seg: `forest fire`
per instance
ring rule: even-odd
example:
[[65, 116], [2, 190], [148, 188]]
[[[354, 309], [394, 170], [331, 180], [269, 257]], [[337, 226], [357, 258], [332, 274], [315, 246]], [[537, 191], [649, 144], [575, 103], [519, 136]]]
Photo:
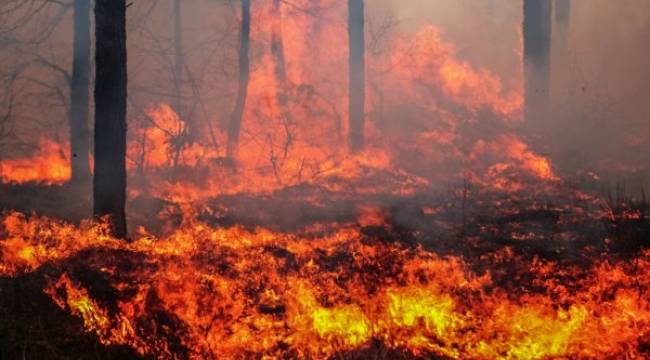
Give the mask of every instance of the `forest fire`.
[[[130, 244], [106, 237], [104, 228], [87, 224], [79, 228], [46, 219], [28, 219], [16, 213], [4, 219], [6, 233], [3, 245], [3, 274], [10, 274], [37, 269], [45, 263], [85, 254], [83, 263], [59, 263], [47, 271], [48, 285], [44, 290], [58, 306], [83, 320], [84, 329], [96, 333], [104, 344], [127, 344], [141, 353], [165, 359], [183, 354], [189, 358], [259, 356], [274, 358], [299, 357], [322, 358], [371, 347], [377, 341], [388, 349], [400, 349], [416, 355], [434, 354], [442, 357], [537, 359], [553, 357], [588, 358], [621, 357], [640, 358], [650, 332], [647, 291], [650, 253], [644, 251], [634, 262], [598, 260], [588, 269], [561, 269], [552, 261], [533, 260], [526, 270], [534, 289], [500, 288], [489, 273], [475, 274], [461, 258], [440, 256], [418, 247], [380, 241], [352, 225], [318, 230], [318, 234], [283, 234], [260, 229], [250, 232], [241, 228], [217, 229], [191, 220], [167, 237], [157, 238], [144, 234]], [[105, 298], [88, 290], [78, 278], [83, 271], [108, 282], [117, 295]], [[525, 261], [506, 251], [498, 261], [514, 262]]]
[[[165, 0], [75, 0], [34, 2], [17, 0], [0, 7], [0, 121], [0, 359], [524, 359], [650, 359], [650, 210], [642, 185], [650, 167], [634, 154], [650, 151], [650, 127], [636, 122], [649, 103], [635, 96], [608, 102], [609, 89], [625, 95], [648, 92], [639, 74], [647, 65], [632, 48], [644, 45], [649, 14], [632, 5], [618, 7], [632, 19], [592, 40], [593, 20], [612, 23], [613, 3], [602, 0], [593, 9], [572, 0], [467, 3], [451, 0], [429, 3], [389, 0], [277, 0], [224, 2]], [[610, 51], [588, 53], [579, 44], [602, 50], [605, 43], [624, 44], [629, 77], [592, 70], [610, 67]]]
[[0, 177], [3, 183], [23, 183], [34, 182], [48, 184], [60, 184], [70, 180], [70, 175], [69, 156], [58, 143], [46, 138], [41, 138], [38, 145], [38, 149], [34, 156], [27, 158], [0, 161]]

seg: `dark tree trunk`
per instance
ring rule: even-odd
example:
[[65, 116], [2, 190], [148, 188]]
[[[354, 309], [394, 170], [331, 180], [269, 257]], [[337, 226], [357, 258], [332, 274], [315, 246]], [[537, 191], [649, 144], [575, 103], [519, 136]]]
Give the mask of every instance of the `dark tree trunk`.
[[76, 184], [84, 183], [91, 184], [91, 175], [89, 159], [90, 145], [89, 113], [90, 103], [90, 72], [91, 38], [90, 20], [91, 12], [91, 0], [74, 0], [74, 32], [73, 67], [70, 92], [71, 102], [69, 118], [70, 124], [70, 142], [72, 182]]
[[227, 156], [231, 159], [237, 158], [237, 150], [244, 111], [247, 99], [250, 72], [249, 65], [250, 31], [250, 0], [242, 0], [242, 4], [241, 13], [242, 17], [239, 54], [239, 87], [235, 107], [231, 115], [228, 131], [228, 141]]
[[525, 116], [527, 123], [534, 128], [539, 127], [544, 120], [548, 110], [549, 102], [550, 69], [551, 35], [551, 22], [552, 2], [548, 0], [524, 0], [524, 19], [523, 23], [524, 41], [525, 96]]
[[281, 0], [273, 0], [272, 7], [272, 22], [273, 20], [272, 30], [271, 51], [274, 64], [274, 73], [276, 84], [276, 100], [280, 108], [281, 116], [284, 124], [288, 125], [292, 122], [291, 115], [288, 105], [288, 88], [286, 68], [286, 62], [284, 48], [282, 24], [281, 4]]
[[98, 218], [108, 217], [112, 235], [119, 238], [126, 238], [125, 202], [126, 198], [126, 170], [125, 161], [126, 149], [127, 69], [126, 34], [126, 0], [95, 0], [96, 47], [95, 118], [95, 160], [94, 183], [94, 215]]
[[365, 35], [364, 28], [365, 20], [363, 0], [348, 0], [348, 8], [349, 12], [348, 21], [349, 45], [349, 131], [350, 151], [357, 152], [362, 150], [364, 146], [365, 108]]

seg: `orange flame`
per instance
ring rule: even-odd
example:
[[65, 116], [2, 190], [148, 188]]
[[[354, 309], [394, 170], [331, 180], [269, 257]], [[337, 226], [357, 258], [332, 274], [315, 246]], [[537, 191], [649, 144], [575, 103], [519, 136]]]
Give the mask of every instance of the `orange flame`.
[[[146, 234], [130, 245], [103, 237], [101, 228], [85, 227], [78, 228], [45, 219], [30, 219], [14, 214], [5, 219], [6, 239], [2, 239], [2, 274], [34, 270], [41, 264], [94, 248], [104, 249], [101, 256], [90, 255], [86, 263], [107, 275], [115, 289], [135, 286], [131, 296], [117, 301], [117, 314], [110, 314], [79, 284], [64, 273], [45, 290], [58, 305], [82, 319], [87, 330], [96, 334], [106, 344], [127, 344], [142, 353], [158, 357], [171, 357], [169, 340], [161, 334], [148, 332], [137, 324], [146, 324], [150, 312], [163, 312], [180, 322], [174, 336], [189, 350], [190, 358], [264, 356], [268, 358], [305, 357], [326, 359], [338, 353], [365, 349], [375, 339], [389, 348], [405, 350], [415, 355], [435, 354], [455, 358], [479, 359], [614, 358], [642, 358], [641, 345], [650, 332], [650, 304], [643, 294], [650, 286], [649, 277], [636, 275], [650, 272], [650, 252], [642, 253], [636, 263], [601, 261], [584, 275], [577, 275], [572, 292], [548, 277], [558, 270], [554, 263], [531, 267], [530, 276], [546, 290], [536, 294], [521, 293], [516, 299], [493, 284], [489, 272], [481, 276], [472, 273], [461, 258], [439, 256], [421, 249], [367, 240], [357, 228], [341, 228], [321, 236], [281, 234], [261, 229], [251, 233], [240, 228], [216, 229], [197, 222], [189, 222], [168, 237], [156, 238]], [[130, 259], [144, 256], [147, 260], [129, 270], [129, 283], [123, 283], [126, 273], [105, 256], [110, 249], [119, 250]], [[45, 231], [51, 240], [44, 244], [38, 240]], [[69, 242], [72, 235], [80, 242]]]
[[405, 95], [413, 99], [418, 99], [418, 104], [440, 104], [443, 97], [453, 101], [469, 110], [476, 111], [484, 107], [492, 109], [495, 113], [507, 117], [515, 117], [520, 114], [523, 103], [523, 97], [521, 89], [506, 92], [499, 78], [486, 69], [475, 69], [468, 63], [457, 58], [455, 47], [441, 39], [439, 30], [433, 26], [428, 25], [418, 32], [413, 39], [399, 38], [390, 52], [391, 56], [385, 64], [379, 64], [380, 67], [390, 69], [388, 77], [401, 91], [395, 93]]
[[38, 150], [34, 155], [28, 158], [0, 160], [0, 177], [3, 183], [12, 183], [21, 184], [32, 182], [46, 184], [60, 184], [66, 182], [70, 179], [71, 171], [69, 161], [68, 146], [63, 146], [52, 140], [42, 137], [39, 141]]

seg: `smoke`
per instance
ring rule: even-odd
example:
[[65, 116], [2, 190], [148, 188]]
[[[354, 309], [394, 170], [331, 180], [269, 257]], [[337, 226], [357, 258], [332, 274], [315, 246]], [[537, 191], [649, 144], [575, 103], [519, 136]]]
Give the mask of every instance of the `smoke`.
[[636, 173], [640, 176], [647, 173], [648, 165], [642, 154], [649, 150], [648, 134], [650, 130], [646, 115], [650, 109], [650, 74], [646, 65], [650, 49], [648, 33], [650, 25], [650, 8], [647, 2], [630, 0], [618, 2], [598, 1], [576, 1], [572, 8], [572, 13], [566, 41], [556, 41], [554, 45], [552, 98], [554, 116], [549, 120], [550, 138], [555, 139], [549, 146], [557, 158], [563, 161], [570, 168], [591, 166], [601, 171]]
[[[523, 134], [535, 151], [548, 156], [564, 173], [597, 172], [641, 176], [649, 169], [643, 156], [650, 149], [648, 120], [650, 79], [648, 67], [650, 10], [646, 1], [574, 0], [566, 34], [556, 25], [553, 30], [551, 110], [543, 133]], [[405, 51], [426, 28], [433, 29], [457, 64], [497, 84], [487, 89], [505, 99], [522, 92], [522, 8], [520, 2], [449, 0], [431, 2], [384, 0], [367, 3], [368, 58], [373, 67], [368, 74], [370, 133], [396, 147], [403, 143], [410, 130], [443, 139], [451, 117], [467, 121], [453, 125], [457, 136], [476, 137], [467, 133], [483, 132], [499, 124], [500, 132], [520, 132], [517, 115], [492, 110], [468, 115], [467, 104], [455, 104], [439, 89], [418, 99], [428, 104], [398, 104], [388, 107], [385, 102], [404, 93], [388, 88], [396, 70], [387, 66], [386, 58], [401, 62], [406, 56], [390, 52]], [[237, 76], [238, 4], [230, 1], [218, 2], [203, 0], [182, 4], [183, 69], [181, 82], [176, 80], [172, 1], [136, 1], [129, 9], [129, 122], [134, 135], [153, 124], [147, 110], [166, 104], [176, 104], [174, 85], [180, 83], [183, 122], [200, 129], [202, 145], [220, 152], [225, 140], [218, 135], [232, 108]], [[7, 24], [26, 23], [1, 32], [4, 44], [0, 49], [4, 78], [22, 64], [18, 83], [13, 85], [17, 102], [13, 109], [14, 134], [3, 139], [2, 158], [19, 158], [34, 154], [42, 135], [65, 145], [67, 133], [67, 80], [60, 70], [70, 68], [72, 43], [72, 17], [69, 11], [62, 15], [57, 5], [50, 5], [37, 16], [26, 18], [25, 12], [4, 14]], [[294, 108], [306, 110], [295, 115], [320, 119], [312, 124], [327, 137], [336, 137], [346, 126], [345, 26], [346, 8], [341, 1], [296, 1], [284, 6], [288, 74]], [[263, 21], [267, 15], [264, 1], [253, 1], [252, 70], [258, 81], [251, 93], [252, 104], [247, 111], [248, 134], [263, 127], [273, 115], [265, 69], [269, 64], [269, 25]], [[260, 137], [277, 149], [287, 142], [287, 130], [275, 125], [263, 135], [249, 140], [249, 146], [259, 146]], [[406, 88], [426, 92], [414, 77], [411, 84], [400, 84]], [[303, 132], [304, 141], [323, 142], [314, 135]], [[435, 108], [448, 114], [432, 113], [431, 101], [437, 102]], [[45, 29], [49, 35], [35, 45], [34, 39], [41, 39]], [[292, 141], [301, 142], [298, 128]], [[474, 99], [480, 94], [469, 91], [467, 96]], [[416, 166], [443, 166], [439, 162]], [[428, 169], [415, 169], [417, 173], [429, 173]], [[432, 86], [443, 86], [440, 79]], [[459, 170], [450, 166], [448, 173]], [[389, 140], [399, 134], [399, 141]]]

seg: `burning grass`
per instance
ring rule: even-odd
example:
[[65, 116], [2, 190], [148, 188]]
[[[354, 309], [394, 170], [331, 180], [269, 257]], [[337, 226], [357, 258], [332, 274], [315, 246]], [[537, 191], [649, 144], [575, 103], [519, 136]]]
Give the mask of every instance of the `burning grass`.
[[[347, 51], [340, 43], [346, 28], [286, 5], [283, 10], [286, 59], [286, 89], [278, 89], [273, 55], [262, 51], [255, 60], [237, 157], [225, 158], [226, 132], [182, 117], [158, 98], [130, 120], [127, 159], [129, 178], [129, 222], [133, 229], [131, 243], [110, 238], [105, 225], [82, 220], [90, 191], [63, 184], [71, 178], [65, 146], [41, 139], [39, 149], [28, 158], [4, 159], [0, 165], [2, 220], [0, 228], [0, 315], [0, 358], [292, 359], [440, 358], [475, 359], [585, 359], [650, 357], [650, 279], [649, 222], [646, 202], [621, 197], [604, 200], [590, 191], [581, 191], [559, 176], [550, 159], [537, 152], [518, 129], [523, 99], [520, 88], [511, 89], [489, 71], [463, 60], [436, 28], [427, 25], [412, 37], [391, 37], [388, 52], [369, 57], [367, 148], [352, 155], [345, 148], [346, 88], [347, 79], [340, 65], [347, 63]], [[253, 41], [263, 45], [271, 33], [268, 8], [255, 17], [261, 25], [253, 27]], [[337, 2], [322, 1], [328, 16], [338, 12]], [[463, 182], [440, 194], [440, 183]]]
[[0, 182], [7, 183], [22, 184], [32, 182], [37, 182], [50, 185], [55, 184], [60, 184], [70, 180], [71, 172], [68, 160], [69, 156], [63, 147], [58, 143], [47, 138], [43, 137], [39, 141], [36, 154], [27, 158], [11, 159], [7, 160], [3, 159], [0, 162]]
[[[551, 241], [549, 230], [561, 238], [563, 224], [586, 237], [594, 234], [586, 226], [594, 221], [581, 210], [568, 211], [559, 205], [538, 210], [533, 203], [509, 215], [506, 204], [501, 205], [502, 214], [493, 213], [488, 222], [475, 197], [467, 196], [467, 226], [444, 245], [436, 232], [425, 233], [413, 223], [410, 230], [399, 224], [399, 214], [365, 208], [358, 222], [316, 224], [290, 233], [262, 228], [218, 227], [199, 220], [187, 210], [180, 224], [167, 234], [153, 235], [142, 229], [129, 244], [109, 238], [103, 226], [84, 223], [77, 227], [54, 220], [12, 213], [3, 217], [1, 271], [5, 288], [25, 276], [39, 279], [40, 291], [62, 310], [82, 322], [84, 331], [95, 335], [105, 347], [126, 346], [142, 356], [160, 358], [342, 358], [394, 356], [486, 359], [611, 358], [641, 358], [648, 356], [650, 335], [650, 305], [645, 295], [650, 285], [650, 252], [642, 250], [623, 256], [604, 255], [594, 244], [566, 239], [564, 247], [576, 247], [577, 258], [535, 251], [534, 241]], [[441, 210], [422, 212], [422, 222], [441, 221]], [[556, 223], [555, 228], [533, 226], [537, 223]], [[480, 194], [485, 203], [491, 196]]]
[[[336, 160], [328, 172], [287, 183], [267, 180], [274, 175], [270, 168], [251, 176], [228, 164], [189, 164], [197, 179], [182, 179], [174, 175], [185, 168], [163, 165], [150, 176], [151, 184], [131, 187], [129, 206], [134, 229], [130, 244], [110, 238], [106, 226], [85, 221], [72, 224], [46, 217], [10, 212], [3, 216], [0, 231], [1, 303], [7, 320], [0, 331], [7, 340], [3, 356], [13, 357], [24, 350], [38, 357], [53, 349], [77, 349], [83, 355], [98, 351], [109, 356], [170, 359], [251, 358], [460, 358], [464, 359], [639, 358], [649, 355], [650, 305], [644, 295], [649, 286], [650, 255], [647, 245], [648, 220], [645, 203], [623, 196], [605, 198], [572, 188], [556, 175], [549, 159], [535, 153], [517, 136], [501, 135], [498, 141], [471, 140], [465, 151], [451, 151], [465, 166], [463, 185], [439, 194], [429, 181], [404, 169], [390, 155], [380, 156], [370, 151]], [[35, 197], [73, 191], [71, 186], [4, 185], [12, 189], [33, 189]], [[33, 333], [26, 324], [53, 316], [61, 321], [47, 325], [65, 333], [64, 337], [51, 337], [48, 329]], [[63, 218], [52, 204], [39, 211]], [[19, 305], [16, 296], [35, 300], [28, 308]], [[254, 187], [244, 181], [263, 181]], [[5, 208], [20, 208], [9, 202]]]

